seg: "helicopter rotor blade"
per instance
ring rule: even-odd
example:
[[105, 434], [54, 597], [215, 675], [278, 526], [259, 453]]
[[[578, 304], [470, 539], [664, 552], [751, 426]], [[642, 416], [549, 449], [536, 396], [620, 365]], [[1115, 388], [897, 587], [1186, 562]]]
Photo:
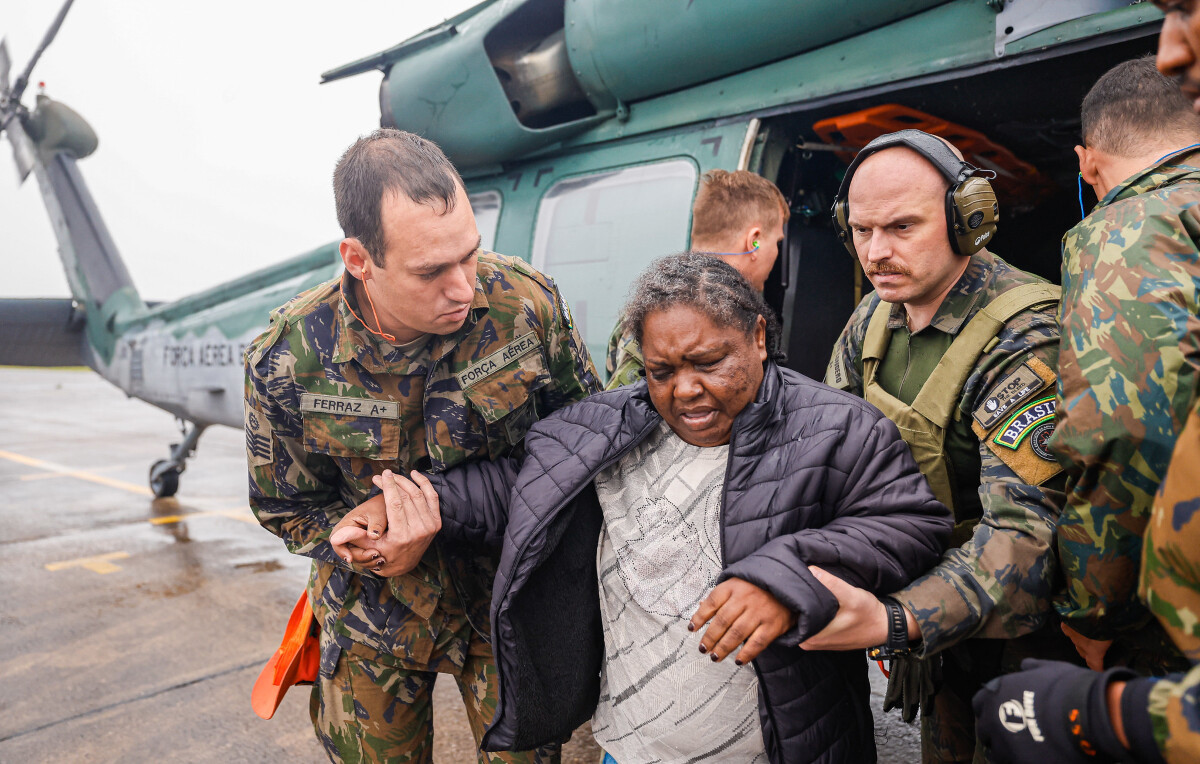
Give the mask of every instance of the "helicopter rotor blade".
[[54, 21], [48, 30], [25, 68], [15, 81], [9, 94], [9, 100], [19, 100], [28, 84], [33, 69], [43, 53], [54, 40], [74, 0], [65, 0]]
[[12, 150], [14, 159], [18, 172], [18, 182], [23, 183], [33, 169], [34, 161], [32, 145], [16, 115], [20, 105], [18, 101], [9, 96], [9, 77], [11, 62], [5, 39], [0, 39], [0, 134], [7, 134]]
[[9, 89], [9, 76], [11, 65], [11, 60], [8, 52], [6, 39], [0, 37], [0, 106], [6, 97]]

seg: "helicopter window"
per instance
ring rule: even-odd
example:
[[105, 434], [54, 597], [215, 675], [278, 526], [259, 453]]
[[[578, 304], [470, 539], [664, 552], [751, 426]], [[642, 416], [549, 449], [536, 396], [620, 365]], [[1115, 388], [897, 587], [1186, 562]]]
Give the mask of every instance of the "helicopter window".
[[468, 198], [472, 208], [481, 240], [481, 247], [486, 250], [493, 250], [501, 207], [501, 194], [496, 191], [486, 191], [468, 195]]
[[689, 159], [676, 159], [564, 179], [551, 186], [540, 202], [532, 251], [532, 264], [556, 280], [593, 357], [601, 360], [631, 282], [652, 259], [687, 248], [692, 201], [697, 179], [697, 166]]

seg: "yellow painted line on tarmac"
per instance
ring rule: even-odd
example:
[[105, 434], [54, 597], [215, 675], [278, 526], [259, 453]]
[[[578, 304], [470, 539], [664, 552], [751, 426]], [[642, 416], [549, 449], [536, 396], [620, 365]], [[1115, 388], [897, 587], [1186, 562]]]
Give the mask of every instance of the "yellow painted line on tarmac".
[[45, 570], [53, 572], [74, 568], [83, 568], [98, 574], [103, 575], [119, 571], [121, 567], [111, 562], [113, 560], [130, 558], [129, 552], [118, 551], [101, 555], [45, 564]]
[[19, 476], [19, 481], [27, 481], [42, 480], [50, 478], [58, 477], [60, 473], [52, 472], [39, 472]]
[[170, 515], [148, 518], [148, 522], [154, 525], [165, 525], [178, 523], [189, 519], [219, 516], [244, 522], [254, 525], [258, 524], [248, 507], [229, 510], [222, 510], [202, 511], [177, 515]]
[[146, 496], [153, 496], [152, 492], [147, 487], [72, 468], [67, 466], [25, 456], [11, 452], [0, 450], [0, 458], [47, 472], [74, 478], [107, 486]]

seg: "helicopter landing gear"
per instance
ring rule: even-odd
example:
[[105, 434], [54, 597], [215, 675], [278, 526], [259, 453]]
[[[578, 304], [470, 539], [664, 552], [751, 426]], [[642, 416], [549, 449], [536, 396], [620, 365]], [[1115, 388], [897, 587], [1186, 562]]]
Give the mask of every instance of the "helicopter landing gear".
[[151, 466], [149, 474], [149, 485], [156, 499], [174, 496], [178, 489], [180, 475], [186, 468], [186, 461], [194, 452], [199, 438], [206, 426], [181, 421], [181, 430], [184, 436], [181, 442], [170, 446], [170, 455], [168, 459], [158, 460]]

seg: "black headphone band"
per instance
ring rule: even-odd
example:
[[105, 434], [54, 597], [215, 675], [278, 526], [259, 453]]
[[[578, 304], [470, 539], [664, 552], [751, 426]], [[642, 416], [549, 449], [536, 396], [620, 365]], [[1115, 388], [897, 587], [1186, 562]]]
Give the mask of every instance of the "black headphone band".
[[839, 188], [837, 198], [845, 201], [851, 180], [858, 166], [869, 156], [885, 149], [899, 146], [908, 148], [923, 156], [950, 181], [952, 188], [981, 170], [960, 158], [940, 138], [916, 129], [906, 129], [877, 137], [860, 150], [848, 167]]

